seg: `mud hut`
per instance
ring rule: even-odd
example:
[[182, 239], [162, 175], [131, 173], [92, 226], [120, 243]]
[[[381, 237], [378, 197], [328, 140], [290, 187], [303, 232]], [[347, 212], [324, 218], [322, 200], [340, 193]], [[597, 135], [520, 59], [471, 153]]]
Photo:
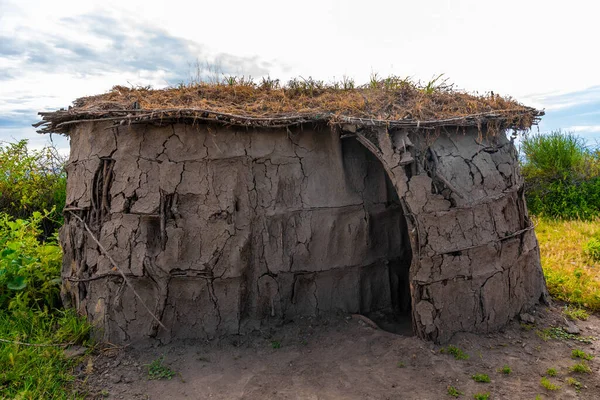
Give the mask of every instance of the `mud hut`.
[[99, 327], [104, 339], [118, 344], [153, 337], [166, 341], [176, 338], [209, 338], [247, 332], [271, 321], [334, 312], [407, 316], [416, 336], [442, 343], [459, 331], [486, 332], [502, 327], [515, 316], [547, 298], [535, 233], [527, 212], [515, 148], [507, 133], [530, 129], [543, 113], [498, 95], [476, 96], [442, 87], [434, 89], [388, 79], [370, 87], [342, 89], [312, 81], [293, 81], [281, 88], [275, 82], [198, 85], [160, 90], [118, 87], [103, 95], [78, 99], [70, 109], [41, 114], [40, 132], [67, 134], [70, 138], [65, 224], [60, 235], [64, 256], [62, 276], [64, 299]]

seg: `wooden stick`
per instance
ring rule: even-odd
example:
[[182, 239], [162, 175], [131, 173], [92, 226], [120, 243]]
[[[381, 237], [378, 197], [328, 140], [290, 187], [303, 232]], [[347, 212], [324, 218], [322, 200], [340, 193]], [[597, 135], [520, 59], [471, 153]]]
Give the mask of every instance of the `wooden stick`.
[[[502, 114], [513, 112], [520, 114], [532, 113], [530, 109], [525, 108], [498, 110], [434, 120], [423, 121], [414, 119], [404, 120], [390, 120], [354, 117], [335, 114], [331, 112], [296, 114], [273, 117], [266, 117], [248, 116], [196, 108], [169, 108], [171, 109], [129, 110], [69, 111], [59, 111], [51, 113], [39, 113], [47, 124], [44, 128], [38, 131], [42, 133], [59, 130], [66, 126], [83, 122], [116, 121], [126, 121], [130, 123], [138, 121], [153, 121], [165, 119], [173, 119], [192, 118], [213, 121], [235, 125], [260, 125], [270, 126], [274, 125], [285, 126], [328, 120], [331, 124], [339, 121], [349, 123], [359, 123], [365, 126], [377, 126], [429, 128], [442, 126], [452, 123], [464, 126], [480, 126], [482, 119], [505, 119]], [[43, 122], [37, 122], [34, 126], [42, 126]]]
[[72, 216], [82, 223], [85, 229], [91, 237], [92, 239], [98, 246], [102, 252], [109, 260], [112, 264], [114, 268], [118, 271], [125, 282], [131, 289], [136, 297], [138, 298], [143, 306], [146, 310], [156, 321], [161, 327], [168, 331], [168, 330], [149, 308], [141, 297], [134, 288], [132, 284], [122, 270], [118, 266], [114, 259], [110, 256], [108, 252], [95, 236], [85, 221], [80, 217], [74, 213], [70, 212]]

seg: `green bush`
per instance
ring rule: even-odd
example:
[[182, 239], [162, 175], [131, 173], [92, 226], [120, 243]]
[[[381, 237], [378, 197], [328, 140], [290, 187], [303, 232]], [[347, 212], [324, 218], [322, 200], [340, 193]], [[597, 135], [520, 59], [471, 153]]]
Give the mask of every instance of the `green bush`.
[[584, 246], [584, 253], [593, 260], [599, 262], [600, 262], [600, 238], [596, 237], [592, 237]]
[[65, 161], [55, 148], [49, 146], [39, 151], [29, 150], [25, 139], [15, 143], [0, 143], [0, 211], [13, 217], [26, 219], [32, 216], [34, 212], [41, 212], [54, 209], [52, 213], [47, 214], [42, 223], [42, 233], [44, 237], [51, 235], [62, 222], [61, 214], [65, 204], [66, 192], [66, 176], [64, 168]]
[[547, 177], [555, 178], [568, 176], [573, 172], [583, 172], [586, 162], [589, 157], [589, 153], [586, 148], [583, 139], [571, 133], [563, 132], [559, 130], [546, 134], [535, 134], [524, 138], [522, 142], [522, 150], [526, 160], [523, 169], [528, 176]]
[[0, 340], [0, 398], [45, 399], [72, 399], [85, 397], [74, 390], [72, 370], [78, 360], [66, 358], [63, 351], [64, 345], [79, 344], [88, 345], [91, 327], [85, 319], [78, 316], [74, 310], [60, 310], [60, 273], [62, 253], [54, 235], [40, 242], [41, 224], [48, 214], [34, 211], [29, 219], [15, 219], [6, 214], [0, 213]]
[[574, 219], [591, 220], [600, 216], [600, 160], [599, 153], [590, 151], [586, 148], [583, 140], [571, 133], [557, 131], [546, 135], [538, 134], [525, 137], [521, 147], [524, 155], [522, 170], [526, 185], [526, 197], [529, 210], [531, 214], [560, 219]]
[[0, 310], [28, 309], [33, 308], [41, 310], [54, 308], [59, 305], [60, 283], [60, 273], [62, 258], [62, 252], [56, 241], [56, 235], [41, 243], [38, 239], [41, 234], [41, 222], [47, 215], [35, 211], [29, 220], [13, 219], [6, 214], [0, 213]]
[[578, 180], [571, 178], [557, 179], [553, 181], [544, 179], [538, 179], [525, 175], [528, 188], [526, 192], [526, 196], [528, 208], [531, 214], [558, 219], [574, 219], [591, 220], [600, 216], [600, 177]]

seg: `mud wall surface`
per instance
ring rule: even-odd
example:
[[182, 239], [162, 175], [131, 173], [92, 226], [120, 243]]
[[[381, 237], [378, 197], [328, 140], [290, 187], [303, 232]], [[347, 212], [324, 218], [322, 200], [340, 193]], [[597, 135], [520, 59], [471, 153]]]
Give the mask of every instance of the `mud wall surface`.
[[538, 243], [527, 213], [515, 147], [503, 132], [493, 135], [476, 129], [422, 133], [399, 130], [391, 132], [385, 129], [361, 130], [349, 125], [346, 130], [354, 133], [359, 141], [381, 160], [402, 199], [411, 235], [413, 256], [410, 274], [413, 309], [413, 327], [419, 337], [440, 342], [448, 341], [454, 333], [461, 331], [486, 332], [502, 327], [512, 318], [540, 301], [546, 301], [547, 293], [540, 262]]
[[[174, 338], [206, 338], [256, 329], [262, 321], [334, 311], [369, 313], [398, 303], [398, 271], [409, 271], [413, 329], [423, 339], [446, 342], [458, 331], [487, 332], [500, 327], [547, 296], [536, 237], [527, 214], [515, 148], [502, 132], [494, 135], [472, 129], [448, 132], [345, 126], [341, 128], [267, 130], [181, 125], [162, 127], [137, 125], [115, 128], [103, 123], [84, 123], [72, 129], [68, 179], [66, 224], [62, 230], [64, 297], [101, 328], [105, 338], [117, 344], [153, 336], [165, 341]], [[159, 327], [76, 220], [68, 215], [72, 212], [84, 219], [167, 330]]]
[[[261, 321], [334, 311], [365, 313], [391, 306], [389, 265], [400, 265], [411, 256], [406, 223], [396, 192], [379, 160], [355, 139], [345, 140], [325, 126], [322, 130], [268, 131], [185, 125], [161, 127], [143, 125], [114, 128], [102, 123], [84, 123], [72, 129], [68, 174], [66, 223], [62, 230], [64, 298], [99, 326], [105, 340], [122, 343], [153, 336], [165, 341], [175, 338], [209, 338], [224, 334], [239, 333], [258, 327]], [[167, 330], [159, 327], [71, 213], [83, 218]]]

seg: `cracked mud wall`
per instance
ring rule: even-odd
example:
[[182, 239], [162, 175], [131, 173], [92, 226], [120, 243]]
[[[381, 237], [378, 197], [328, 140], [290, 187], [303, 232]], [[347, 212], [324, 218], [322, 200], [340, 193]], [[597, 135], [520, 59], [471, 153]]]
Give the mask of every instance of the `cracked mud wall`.
[[378, 157], [385, 166], [398, 193], [404, 193], [403, 204], [409, 225], [413, 254], [410, 276], [413, 307], [413, 326], [418, 336], [438, 342], [446, 342], [458, 331], [488, 332], [501, 327], [516, 315], [541, 301], [546, 301], [547, 292], [540, 262], [539, 250], [532, 223], [528, 218], [523, 191], [523, 180], [519, 173], [516, 149], [502, 132], [495, 136], [473, 129], [439, 133], [432, 137], [422, 132], [400, 130], [392, 132], [382, 129], [357, 133], [355, 127], [347, 127], [356, 133], [357, 139]]
[[113, 128], [103, 123], [84, 123], [71, 131], [71, 156], [68, 167], [67, 208], [85, 219], [168, 331], [158, 327], [80, 226], [68, 214], [60, 236], [65, 252], [63, 265], [64, 297], [104, 330], [104, 338], [118, 344], [152, 336], [167, 341], [173, 338], [207, 338], [230, 333], [242, 333], [260, 326], [261, 321], [334, 311], [363, 313], [398, 305], [397, 291], [390, 287], [396, 268], [405, 273], [409, 261], [414, 332], [422, 338], [444, 343], [457, 331], [488, 332], [500, 327], [547, 296], [537, 241], [527, 214], [515, 148], [502, 132], [494, 137], [473, 129], [433, 135], [429, 132], [344, 127], [344, 131], [300, 129], [284, 131], [179, 125], [160, 127], [147, 125]]
[[[157, 127], [149, 125], [113, 128], [101, 123], [85, 123], [71, 131], [71, 156], [67, 167], [68, 177], [66, 223], [60, 234], [65, 252], [63, 266], [64, 298], [89, 318], [103, 331], [103, 338], [117, 344], [152, 336], [167, 341], [173, 338], [207, 338], [225, 334], [246, 332], [268, 319], [285, 319], [331, 311], [368, 312], [392, 306], [389, 269], [411, 256], [406, 223], [397, 195], [380, 162], [355, 140], [343, 140], [326, 126], [320, 131], [296, 129], [290, 132], [183, 125]], [[69, 213], [81, 215], [168, 331], [158, 327], [106, 258]]]

